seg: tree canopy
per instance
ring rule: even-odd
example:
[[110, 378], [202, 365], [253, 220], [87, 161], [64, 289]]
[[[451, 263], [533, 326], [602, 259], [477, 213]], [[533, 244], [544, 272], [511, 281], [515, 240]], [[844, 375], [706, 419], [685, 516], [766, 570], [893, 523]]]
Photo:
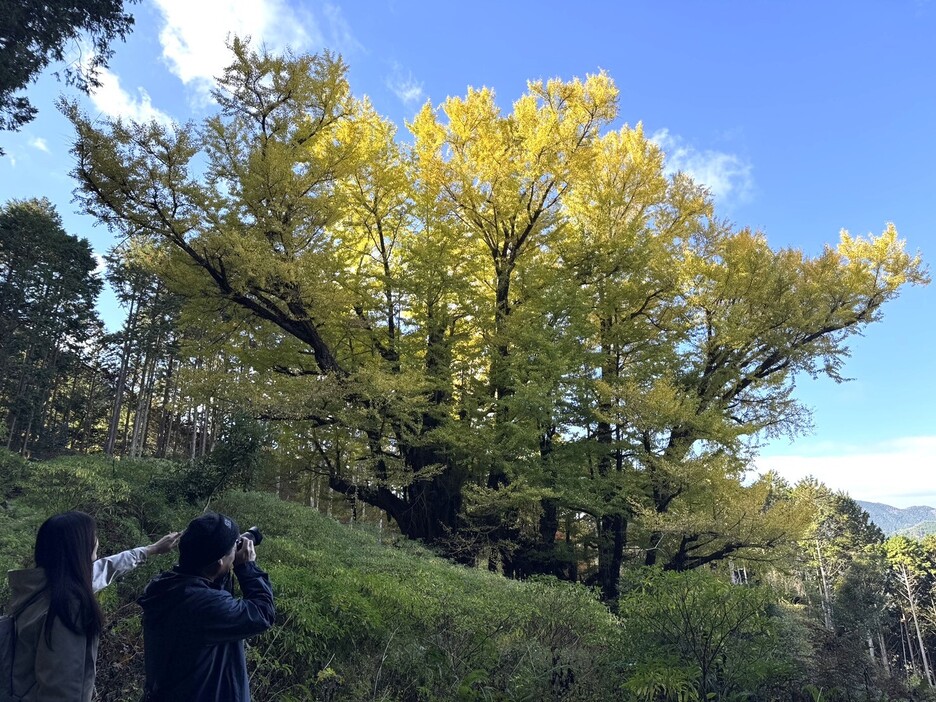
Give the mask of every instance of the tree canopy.
[[290, 422], [289, 444], [333, 489], [384, 511], [406, 535], [433, 543], [460, 560], [486, 559], [509, 574], [551, 573], [577, 580], [581, 564], [612, 601], [625, 557], [682, 571], [732, 556], [764, 554], [778, 544], [798, 540], [805, 521], [763, 481], [747, 486], [742, 479], [759, 437], [801, 431], [809, 415], [792, 394], [796, 377], [825, 375], [838, 381], [850, 338], [870, 324], [905, 285], [926, 283], [926, 271], [890, 225], [878, 236], [854, 237], [845, 232], [818, 256], [770, 247], [764, 234], [718, 220], [708, 193], [684, 174], [667, 174], [662, 153], [637, 126], [609, 129], [618, 116], [618, 88], [603, 72], [580, 80], [534, 81], [506, 113], [487, 88], [422, 109], [409, 126], [412, 143], [398, 141], [393, 126], [350, 90], [343, 61], [333, 54], [274, 56], [234, 39], [233, 56], [214, 93], [220, 112], [197, 126], [90, 121], [71, 103], [62, 106], [74, 126], [78, 198], [90, 214], [153, 248], [154, 271], [224, 338], [215, 347], [248, 371], [219, 391], [261, 418]]
[[[67, 234], [55, 209], [48, 200], [9, 201], [0, 208], [0, 405], [8, 410], [1, 430], [7, 448], [13, 447], [25, 453], [32, 439], [41, 434], [40, 427], [68, 420], [70, 397], [63, 387], [81, 368], [81, 349], [101, 330], [94, 305], [102, 283], [95, 273], [97, 264], [88, 241]], [[54, 430], [46, 433], [45, 440], [54, 442], [61, 440]]]
[[115, 51], [110, 47], [114, 40], [124, 38], [131, 30], [134, 18], [124, 11], [124, 0], [0, 0], [0, 130], [16, 130], [33, 119], [37, 111], [24, 91], [51, 62], [64, 62], [69, 45], [79, 46], [79, 41], [87, 42], [90, 53], [64, 68], [66, 83], [86, 92], [99, 85], [98, 71], [106, 66]]

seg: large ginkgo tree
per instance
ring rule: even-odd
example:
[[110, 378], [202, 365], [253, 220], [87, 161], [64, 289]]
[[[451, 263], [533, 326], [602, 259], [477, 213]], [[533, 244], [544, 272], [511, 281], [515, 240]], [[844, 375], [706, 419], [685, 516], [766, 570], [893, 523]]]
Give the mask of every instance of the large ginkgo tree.
[[195, 126], [93, 122], [72, 105], [62, 105], [78, 132], [74, 148], [79, 197], [86, 210], [113, 227], [156, 246], [159, 273], [199, 316], [226, 333], [226, 349], [251, 371], [218, 391], [261, 417], [289, 424], [292, 447], [338, 491], [383, 510], [407, 536], [426, 540], [466, 563], [485, 557], [509, 574], [545, 573], [595, 580], [612, 600], [626, 558], [682, 571], [724, 558], [757, 555], [796, 537], [805, 520], [764, 481], [745, 486], [741, 481], [759, 436], [801, 430], [809, 416], [792, 395], [796, 376], [825, 374], [837, 380], [849, 338], [880, 317], [880, 308], [904, 286], [928, 281], [920, 259], [907, 253], [893, 226], [876, 237], [842, 237], [818, 256], [770, 248], [763, 234], [719, 222], [708, 193], [685, 175], [666, 172], [663, 152], [636, 126], [613, 129], [619, 90], [603, 72], [578, 81], [534, 81], [507, 112], [488, 88], [422, 108], [409, 125], [409, 143], [365, 100], [352, 96], [341, 59], [333, 55], [272, 56], [234, 39], [232, 63], [217, 83], [218, 114]]

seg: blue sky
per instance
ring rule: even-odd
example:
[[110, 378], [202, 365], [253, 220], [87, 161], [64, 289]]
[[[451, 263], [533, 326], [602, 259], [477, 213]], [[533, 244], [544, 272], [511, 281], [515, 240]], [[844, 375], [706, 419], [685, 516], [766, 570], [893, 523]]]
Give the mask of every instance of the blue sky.
[[[815, 255], [844, 228], [855, 234], [879, 233], [892, 220], [912, 251], [936, 261], [936, 130], [936, 3], [920, 0], [828, 2], [706, 1], [635, 2], [477, 1], [470, 3], [377, 0], [341, 3], [275, 0], [144, 0], [130, 7], [137, 20], [135, 32], [118, 50], [100, 90], [84, 103], [91, 114], [178, 120], [198, 119], [213, 110], [206, 90], [227, 60], [224, 39], [229, 32], [251, 35], [273, 49], [338, 50], [349, 64], [354, 94], [369, 96], [378, 111], [402, 125], [427, 99], [438, 105], [448, 95], [464, 95], [468, 86], [492, 86], [505, 108], [524, 91], [527, 79], [581, 76], [604, 68], [619, 85], [621, 122], [641, 122], [667, 151], [671, 167], [689, 171], [713, 190], [720, 215], [764, 231], [774, 247], [796, 247]], [[844, 384], [801, 378], [796, 393], [814, 412], [814, 432], [791, 443], [785, 440], [767, 445], [759, 462], [794, 480], [808, 473], [857, 498], [904, 506], [936, 502], [936, 363], [933, 359], [935, 287], [909, 290], [884, 310], [884, 320], [855, 341], [845, 374], [856, 379]], [[45, 75], [29, 90], [40, 116], [18, 134], [0, 133], [0, 199], [47, 196], [57, 205], [69, 232], [87, 237], [101, 254], [113, 243], [109, 232], [73, 210], [69, 126], [52, 105], [62, 86]], [[104, 297], [101, 308], [113, 327], [120, 322], [112, 300]]]

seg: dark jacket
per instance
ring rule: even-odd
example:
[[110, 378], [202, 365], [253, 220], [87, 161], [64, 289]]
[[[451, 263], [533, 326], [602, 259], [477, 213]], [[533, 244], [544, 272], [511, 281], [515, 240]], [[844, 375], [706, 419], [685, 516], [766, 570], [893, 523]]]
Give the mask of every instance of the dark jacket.
[[233, 568], [244, 597], [236, 598], [218, 584], [203, 577], [182, 572], [178, 568], [162, 573], [152, 580], [138, 601], [143, 609], [144, 645], [147, 701], [159, 702], [249, 702], [250, 696], [243, 639], [265, 632], [273, 625], [275, 613], [272, 592], [267, 574], [254, 563], [248, 562]]

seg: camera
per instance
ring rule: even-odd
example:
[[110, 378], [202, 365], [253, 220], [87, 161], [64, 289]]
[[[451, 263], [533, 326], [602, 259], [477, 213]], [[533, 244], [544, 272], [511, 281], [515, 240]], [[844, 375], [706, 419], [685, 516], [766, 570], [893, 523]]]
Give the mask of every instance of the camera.
[[239, 548], [243, 539], [250, 539], [255, 545], [259, 545], [263, 539], [262, 533], [257, 526], [253, 526], [245, 532], [241, 534], [237, 544], [238, 548]]

